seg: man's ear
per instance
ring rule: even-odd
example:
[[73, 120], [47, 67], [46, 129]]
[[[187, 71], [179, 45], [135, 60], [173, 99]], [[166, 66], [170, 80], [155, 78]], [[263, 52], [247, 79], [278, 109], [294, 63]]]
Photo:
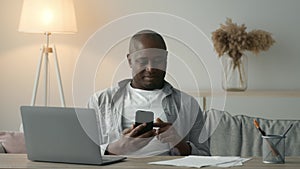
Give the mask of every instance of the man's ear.
[[127, 58], [130, 68], [132, 68], [132, 63], [131, 59], [130, 54], [127, 54]]

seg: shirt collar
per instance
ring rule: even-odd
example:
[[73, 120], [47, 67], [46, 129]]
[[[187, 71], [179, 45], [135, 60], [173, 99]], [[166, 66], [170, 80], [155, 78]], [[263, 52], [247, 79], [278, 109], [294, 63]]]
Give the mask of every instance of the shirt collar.
[[[170, 95], [171, 94], [173, 90], [173, 86], [169, 83], [166, 81], [164, 81], [164, 86], [162, 90], [166, 95]], [[123, 89], [127, 87], [125, 86], [133, 80], [131, 79], [126, 79], [124, 80], [123, 80], [118, 83], [119, 89], [119, 90], [123, 90]]]

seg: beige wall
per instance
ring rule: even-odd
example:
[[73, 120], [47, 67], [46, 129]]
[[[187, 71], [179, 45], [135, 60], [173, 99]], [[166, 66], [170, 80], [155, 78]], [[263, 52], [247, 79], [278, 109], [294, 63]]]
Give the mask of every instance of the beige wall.
[[[300, 8], [300, 1], [296, 0], [288, 0], [284, 1], [280, 0], [223, 0], [192, 0], [188, 1], [172, 0], [154, 0], [149, 1], [139, 0], [111, 0], [107, 1], [101, 0], [74, 0], [78, 27], [78, 33], [71, 35], [55, 35], [51, 37], [57, 47], [67, 106], [73, 106], [72, 95], [72, 79], [77, 59], [81, 49], [90, 36], [100, 28], [112, 21], [126, 15], [138, 12], [160, 12], [169, 13], [186, 19], [195, 25], [210, 37], [212, 31], [219, 27], [219, 24], [224, 22], [227, 16], [239, 23], [245, 23], [249, 29], [263, 29], [273, 33], [276, 43], [269, 51], [262, 53], [257, 57], [249, 53], [249, 89], [296, 89], [300, 90], [300, 79], [298, 78], [300, 71], [299, 42], [300, 36], [299, 32], [300, 26], [298, 19]], [[0, 93], [0, 130], [17, 130], [21, 121], [20, 116], [19, 106], [30, 104], [34, 79], [39, 55], [39, 50], [40, 44], [44, 42], [44, 36], [37, 34], [28, 34], [17, 32], [22, 3], [22, 0], [0, 0], [0, 18], [1, 24], [0, 39], [0, 78], [1, 82]], [[56, 82], [54, 73], [52, 73], [50, 88], [51, 91], [49, 105], [59, 105], [59, 100]], [[199, 78], [200, 88], [205, 89], [209, 88], [206, 74], [202, 72], [202, 67], [195, 71], [199, 72]], [[291, 105], [293, 111], [290, 115], [291, 118], [300, 118], [297, 111], [299, 107], [299, 99], [294, 103], [283, 107], [286, 111]], [[180, 53], [186, 49], [176, 43], [176, 41], [169, 40], [169, 49]], [[105, 88], [107, 84], [101, 86], [101, 77], [109, 76], [111, 75], [101, 75], [96, 81], [97, 89]], [[114, 54], [124, 57], [125, 51], [120, 51], [116, 50]], [[192, 61], [187, 61], [191, 67], [198, 68]], [[41, 99], [42, 95], [39, 91], [38, 104], [42, 104]], [[121, 43], [122, 49], [126, 49], [127, 42]], [[190, 84], [183, 84], [183, 89], [188, 89]], [[277, 102], [268, 104], [268, 107], [276, 106]], [[239, 111], [244, 107], [242, 106], [231, 104], [233, 106], [237, 106]], [[52, 66], [51, 72], [55, 72]], [[112, 63], [111, 67], [117, 66]]]

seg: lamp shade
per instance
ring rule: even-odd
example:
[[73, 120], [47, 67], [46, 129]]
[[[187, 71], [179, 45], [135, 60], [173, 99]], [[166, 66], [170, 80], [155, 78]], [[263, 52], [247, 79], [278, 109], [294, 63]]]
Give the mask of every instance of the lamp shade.
[[54, 33], [73, 33], [77, 32], [76, 20], [73, 0], [24, 0], [21, 15], [19, 26], [19, 32], [36, 33], [43, 33], [47, 32]]

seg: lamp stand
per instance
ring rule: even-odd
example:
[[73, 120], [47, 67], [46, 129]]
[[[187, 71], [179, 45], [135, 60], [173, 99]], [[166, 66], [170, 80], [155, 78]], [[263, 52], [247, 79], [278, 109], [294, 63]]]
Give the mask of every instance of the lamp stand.
[[44, 83], [44, 103], [46, 107], [48, 103], [48, 78], [48, 67], [49, 57], [48, 59], [49, 53], [53, 53], [54, 58], [54, 62], [56, 71], [56, 75], [59, 88], [60, 97], [62, 106], [65, 107], [65, 103], [64, 96], [61, 79], [56, 50], [55, 45], [53, 45], [53, 48], [49, 46], [49, 36], [51, 35], [50, 31], [45, 33], [46, 37], [46, 45], [42, 45], [41, 49], [40, 50], [40, 56], [39, 63], [37, 67], [36, 77], [35, 79], [33, 93], [32, 97], [31, 104], [33, 107], [35, 105], [37, 92], [40, 76], [43, 59], [44, 58]]

